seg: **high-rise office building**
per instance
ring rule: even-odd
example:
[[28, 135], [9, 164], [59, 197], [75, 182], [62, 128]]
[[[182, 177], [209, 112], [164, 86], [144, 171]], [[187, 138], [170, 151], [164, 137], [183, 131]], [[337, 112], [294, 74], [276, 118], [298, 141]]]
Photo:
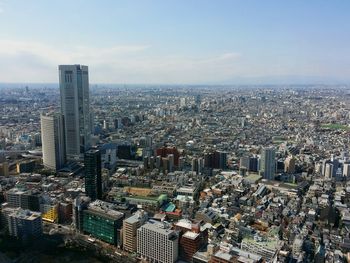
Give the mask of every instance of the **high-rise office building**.
[[204, 154], [204, 165], [206, 168], [217, 169], [226, 169], [227, 167], [227, 153], [222, 151], [209, 151]]
[[179, 171], [183, 170], [184, 166], [185, 166], [186, 158], [182, 156], [183, 157], [179, 157], [179, 161], [178, 170], [181, 170]]
[[66, 162], [66, 148], [65, 141], [64, 122], [62, 114], [56, 113], [47, 115], [43, 114], [41, 116], [41, 130], [42, 142], [43, 162], [44, 166], [49, 169], [58, 170], [62, 168]]
[[257, 172], [258, 170], [258, 158], [256, 156], [252, 156], [251, 158], [250, 156], [249, 171]]
[[222, 169], [226, 169], [227, 167], [227, 152], [220, 151], [218, 152], [219, 156], [219, 161], [218, 159], [219, 164], [219, 168]]
[[178, 244], [179, 240], [178, 233], [170, 228], [171, 227], [163, 223], [150, 221], [140, 227], [137, 231], [137, 253], [144, 259], [150, 262], [168, 263], [172, 263], [177, 261], [178, 257]]
[[91, 198], [91, 200], [100, 199], [102, 198], [102, 189], [101, 166], [101, 154], [99, 150], [95, 150], [94, 149], [87, 151], [84, 155], [85, 177], [85, 191], [87, 196]]
[[169, 154], [168, 157], [167, 157], [169, 161], [168, 166], [168, 170], [169, 172], [173, 172], [174, 168], [174, 156], [173, 154]]
[[195, 97], [195, 103], [197, 106], [199, 108], [201, 104], [201, 95], [199, 94], [198, 93]]
[[260, 165], [260, 172], [263, 176], [264, 179], [273, 180], [275, 175], [275, 149], [271, 147], [272, 148], [264, 148], [262, 151]]
[[169, 162], [169, 158], [162, 158], [162, 162], [163, 172], [165, 174], [169, 173], [169, 165], [170, 167]]
[[191, 167], [192, 172], [194, 172], [198, 173], [198, 160], [197, 158], [193, 158], [191, 162], [191, 165], [192, 169]]
[[90, 147], [91, 127], [90, 113], [89, 106], [89, 86], [88, 67], [80, 65], [59, 65], [59, 81], [60, 85], [61, 107], [62, 114], [64, 115], [66, 143], [66, 150], [68, 158], [74, 158], [79, 156], [85, 152]]

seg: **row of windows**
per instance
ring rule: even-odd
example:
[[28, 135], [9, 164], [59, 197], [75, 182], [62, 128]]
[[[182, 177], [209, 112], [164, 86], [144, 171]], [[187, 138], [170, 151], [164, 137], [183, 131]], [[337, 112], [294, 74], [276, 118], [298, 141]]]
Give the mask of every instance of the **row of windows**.
[[72, 75], [70, 74], [65, 74], [65, 82], [68, 83], [72, 83]]

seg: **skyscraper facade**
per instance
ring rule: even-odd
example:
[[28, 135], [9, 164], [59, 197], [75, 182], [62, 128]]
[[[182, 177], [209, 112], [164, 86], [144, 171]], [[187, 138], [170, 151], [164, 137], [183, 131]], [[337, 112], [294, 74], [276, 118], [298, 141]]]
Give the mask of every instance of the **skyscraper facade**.
[[86, 151], [90, 147], [91, 125], [89, 105], [89, 86], [88, 67], [80, 65], [59, 65], [59, 81], [60, 85], [61, 107], [62, 114], [64, 114], [66, 142], [66, 146], [67, 156], [70, 158], [74, 158], [79, 156]]
[[91, 198], [91, 200], [100, 199], [102, 198], [102, 189], [101, 166], [101, 154], [99, 150], [97, 150], [91, 149], [93, 150], [86, 151], [84, 155], [85, 177], [85, 191], [87, 196]]
[[269, 148], [265, 148], [262, 150], [260, 166], [260, 172], [262, 175], [264, 179], [273, 180], [275, 175], [275, 149], [271, 147]]
[[42, 114], [41, 117], [41, 132], [42, 140], [43, 162], [44, 166], [49, 169], [58, 170], [63, 167], [66, 161], [66, 151], [64, 125], [64, 119], [62, 115], [58, 113], [52, 113], [48, 115]]

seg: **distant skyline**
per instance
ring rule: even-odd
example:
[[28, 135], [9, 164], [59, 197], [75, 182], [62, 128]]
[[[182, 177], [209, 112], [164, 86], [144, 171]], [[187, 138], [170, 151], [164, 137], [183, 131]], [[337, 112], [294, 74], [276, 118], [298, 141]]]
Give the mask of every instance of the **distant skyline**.
[[90, 83], [161, 84], [249, 84], [350, 83], [350, 18], [348, 14], [350, 2], [339, 0], [293, 0], [288, 1], [256, 0], [243, 1], [225, 0], [212, 1], [204, 0], [169, 1], [165, 0], [78, 0], [74, 1], [20, 0], [0, 0], [0, 82], [31, 83], [58, 83], [58, 64], [81, 64], [89, 66]]

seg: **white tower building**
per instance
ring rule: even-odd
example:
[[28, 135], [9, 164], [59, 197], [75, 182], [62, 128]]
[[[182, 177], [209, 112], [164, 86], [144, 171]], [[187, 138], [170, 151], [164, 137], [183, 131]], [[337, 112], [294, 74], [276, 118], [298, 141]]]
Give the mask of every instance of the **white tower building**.
[[65, 138], [64, 127], [64, 123], [63, 116], [58, 113], [52, 113], [48, 115], [42, 114], [41, 117], [41, 130], [42, 142], [43, 162], [44, 166], [49, 169], [58, 170], [63, 167], [66, 162]]

